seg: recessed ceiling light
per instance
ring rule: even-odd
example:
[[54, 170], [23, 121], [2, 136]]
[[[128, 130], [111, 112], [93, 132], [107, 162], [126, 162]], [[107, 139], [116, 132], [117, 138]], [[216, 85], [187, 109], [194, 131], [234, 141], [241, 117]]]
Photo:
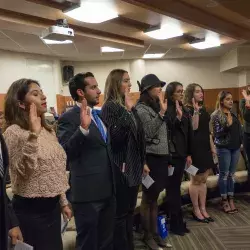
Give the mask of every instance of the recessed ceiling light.
[[73, 9], [74, 10], [65, 11], [65, 14], [70, 17], [77, 20], [88, 23], [101, 23], [114, 18], [118, 17], [118, 13], [117, 12], [111, 4], [106, 3], [98, 1], [99, 2], [90, 2], [86, 1], [88, 2], [82, 2], [80, 7]]
[[51, 45], [56, 44], [70, 44], [74, 42], [70, 40], [60, 41], [46, 39], [42, 39], [41, 37], [42, 41], [43, 41], [47, 44]]
[[143, 57], [145, 59], [149, 59], [152, 58], [150, 59], [156, 58], [160, 58], [164, 56], [166, 54], [164, 53], [157, 53], [153, 54], [144, 54]]
[[123, 52], [124, 50], [125, 49], [121, 49], [109, 47], [105, 46], [106, 47], [101, 47], [101, 52], [105, 53], [110, 52]]
[[166, 24], [159, 27], [155, 27], [148, 30], [144, 32], [147, 35], [155, 39], [161, 40], [170, 39], [168, 38], [178, 37], [183, 35], [183, 30], [182, 32], [181, 28], [176, 25], [170, 24]]
[[197, 49], [206, 49], [215, 47], [219, 47], [221, 44], [220, 39], [217, 37], [206, 37], [206, 38], [200, 41], [194, 42], [195, 43], [190, 43], [191, 46]]

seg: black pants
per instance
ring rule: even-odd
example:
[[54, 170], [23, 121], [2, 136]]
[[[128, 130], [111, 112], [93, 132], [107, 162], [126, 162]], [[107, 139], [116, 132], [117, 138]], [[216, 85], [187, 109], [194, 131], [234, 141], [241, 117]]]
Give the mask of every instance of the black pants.
[[175, 215], [176, 216], [180, 213], [181, 209], [181, 194], [180, 189], [184, 171], [186, 162], [186, 158], [174, 158], [172, 159], [173, 163], [172, 165], [175, 169], [173, 175], [168, 178], [167, 198], [169, 211], [171, 216]]
[[116, 191], [117, 208], [116, 213], [116, 219], [114, 237], [114, 250], [134, 250], [133, 235], [133, 218], [134, 210], [136, 205], [139, 186], [132, 187], [128, 187], [121, 179], [117, 180]]
[[115, 197], [112, 197], [101, 201], [81, 203], [72, 203], [75, 219], [76, 229], [77, 233], [76, 242], [76, 250], [113, 250], [113, 236], [115, 216]]
[[249, 179], [250, 177], [250, 133], [244, 133], [243, 138], [244, 149], [247, 157], [247, 159], [245, 160], [247, 167]]
[[22, 231], [24, 242], [34, 247], [34, 250], [62, 250], [63, 248], [61, 234], [61, 211], [59, 201], [59, 196], [54, 198], [25, 198], [18, 196], [14, 195], [12, 202], [13, 203], [13, 207], [18, 218], [21, 231]]

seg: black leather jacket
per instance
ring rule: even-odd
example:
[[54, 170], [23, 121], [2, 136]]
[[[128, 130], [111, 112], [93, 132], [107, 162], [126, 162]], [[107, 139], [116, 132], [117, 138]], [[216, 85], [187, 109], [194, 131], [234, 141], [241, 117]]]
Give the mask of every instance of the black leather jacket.
[[[230, 142], [231, 136], [229, 132], [231, 128], [231, 126], [228, 126], [226, 116], [221, 116], [219, 111], [215, 111], [211, 116], [212, 125], [213, 129], [214, 137], [214, 142], [216, 146], [221, 147], [226, 147]], [[231, 115], [235, 117], [239, 128], [240, 133], [239, 134], [240, 140], [242, 143], [242, 127], [240, 122], [235, 114], [231, 112]]]

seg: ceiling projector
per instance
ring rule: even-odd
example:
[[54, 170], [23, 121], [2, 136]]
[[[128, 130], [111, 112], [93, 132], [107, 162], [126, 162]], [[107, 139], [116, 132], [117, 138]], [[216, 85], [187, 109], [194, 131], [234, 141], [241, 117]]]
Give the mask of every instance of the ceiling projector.
[[69, 27], [66, 19], [59, 19], [57, 20], [56, 21], [56, 25], [49, 27], [42, 31], [42, 33], [41, 38], [50, 40], [59, 41], [72, 40], [74, 36], [74, 30], [70, 28]]

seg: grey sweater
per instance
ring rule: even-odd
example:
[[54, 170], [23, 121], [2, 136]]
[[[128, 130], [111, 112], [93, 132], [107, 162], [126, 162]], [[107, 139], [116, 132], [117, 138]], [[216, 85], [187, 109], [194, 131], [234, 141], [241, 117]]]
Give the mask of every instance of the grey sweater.
[[155, 112], [152, 108], [142, 103], [140, 103], [136, 105], [136, 109], [144, 128], [146, 140], [146, 153], [148, 154], [163, 155], [169, 155], [168, 138], [167, 124], [166, 123], [159, 114]]

